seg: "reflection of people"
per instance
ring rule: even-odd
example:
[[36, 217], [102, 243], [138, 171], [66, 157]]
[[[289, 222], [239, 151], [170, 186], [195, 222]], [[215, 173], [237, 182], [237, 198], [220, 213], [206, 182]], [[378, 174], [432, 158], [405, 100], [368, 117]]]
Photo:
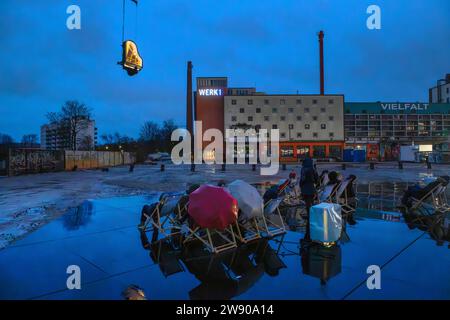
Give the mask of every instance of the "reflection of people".
[[313, 204], [314, 199], [316, 195], [316, 186], [319, 182], [319, 177], [316, 170], [314, 168], [312, 159], [308, 157], [303, 162], [300, 177], [300, 182], [301, 194], [305, 204], [307, 216], [307, 223], [305, 235], [304, 239], [307, 241], [310, 241], [310, 223], [309, 221], [310, 209]]

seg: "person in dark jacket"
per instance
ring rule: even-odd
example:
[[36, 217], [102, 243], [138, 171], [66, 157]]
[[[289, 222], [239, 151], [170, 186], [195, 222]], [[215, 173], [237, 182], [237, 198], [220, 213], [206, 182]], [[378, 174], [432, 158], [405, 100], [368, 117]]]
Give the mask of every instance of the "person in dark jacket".
[[318, 174], [313, 165], [313, 162], [311, 158], [306, 158], [303, 162], [301, 171], [300, 176], [300, 182], [301, 194], [305, 204], [307, 216], [307, 223], [305, 236], [305, 240], [310, 241], [310, 225], [309, 221], [310, 209], [313, 204], [314, 199], [316, 195], [316, 186], [319, 182], [319, 178]]

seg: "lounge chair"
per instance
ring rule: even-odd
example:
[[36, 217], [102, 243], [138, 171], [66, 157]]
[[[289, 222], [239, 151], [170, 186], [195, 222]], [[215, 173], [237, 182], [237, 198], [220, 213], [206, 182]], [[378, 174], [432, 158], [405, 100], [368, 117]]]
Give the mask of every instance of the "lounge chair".
[[438, 177], [437, 179], [431, 182], [422, 188], [415, 186], [409, 187], [405, 192], [402, 198], [402, 203], [408, 210], [410, 212], [418, 211], [423, 214], [433, 214], [437, 210], [446, 209], [447, 207], [445, 194], [448, 183], [448, 177]]
[[353, 185], [357, 176], [351, 175], [340, 183], [336, 190], [335, 198], [336, 202], [341, 205], [342, 211], [344, 215], [353, 214], [356, 210], [356, 197], [355, 197]]
[[262, 227], [261, 231], [265, 233], [270, 237], [276, 236], [277, 235], [286, 233], [286, 228], [283, 221], [279, 207], [284, 198], [278, 198], [276, 199], [272, 199], [265, 203], [264, 208], [264, 214], [259, 222], [260, 227]]
[[[172, 195], [162, 194], [158, 202], [151, 205], [145, 205], [142, 210], [141, 219], [141, 224], [139, 227], [144, 231], [157, 231], [165, 236], [169, 236], [180, 233], [180, 227], [177, 222], [175, 212], [181, 199], [183, 195], [179, 194]], [[170, 229], [166, 226], [170, 223]]]
[[342, 182], [337, 182], [339, 183], [331, 184], [327, 184], [323, 189], [318, 195], [319, 201], [322, 202], [336, 203], [336, 193], [340, 186]]

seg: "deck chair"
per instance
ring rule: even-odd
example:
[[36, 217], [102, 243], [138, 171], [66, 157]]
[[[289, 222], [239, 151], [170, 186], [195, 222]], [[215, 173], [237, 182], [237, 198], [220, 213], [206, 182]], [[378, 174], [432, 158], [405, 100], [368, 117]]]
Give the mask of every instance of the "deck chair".
[[259, 223], [262, 232], [266, 233], [270, 238], [277, 235], [286, 233], [286, 228], [283, 221], [279, 207], [283, 200], [283, 198], [278, 198], [276, 199], [272, 199], [265, 203], [264, 208], [264, 213], [261, 217]]
[[439, 198], [439, 194], [443, 192], [442, 188], [444, 180], [438, 177], [436, 180], [430, 183], [423, 188], [417, 189], [410, 189], [406, 190], [404, 195], [402, 199], [402, 204], [406, 206], [409, 212], [417, 211], [420, 213], [427, 215], [432, 213], [439, 208], [439, 204], [437, 203]]
[[261, 234], [260, 229], [258, 226], [258, 220], [256, 217], [250, 218], [252, 219], [238, 220], [236, 223], [236, 235], [239, 241], [243, 243], [247, 243], [261, 238]]
[[448, 204], [447, 195], [447, 188], [449, 181], [449, 177], [447, 176], [443, 176], [445, 177], [439, 177], [443, 179], [442, 180], [440, 187], [437, 189], [435, 194], [432, 200], [434, 206], [437, 210], [442, 212], [446, 212], [450, 211], [450, 205]]
[[354, 213], [356, 210], [356, 199], [352, 193], [350, 189], [353, 189], [353, 184], [357, 177], [351, 175], [342, 181], [336, 190], [336, 193], [335, 197], [336, 203], [341, 205], [342, 212], [346, 215]]
[[181, 228], [185, 230], [185, 234], [183, 244], [187, 244], [192, 241], [198, 240], [204, 244], [207, 250], [211, 252], [216, 254], [237, 247], [236, 236], [233, 229], [233, 225], [229, 226], [223, 230], [214, 229], [210, 228], [203, 228], [197, 225], [190, 225], [189, 220]]
[[338, 183], [326, 185], [322, 191], [318, 194], [319, 202], [327, 202], [332, 203], [336, 201], [336, 193], [342, 183], [343, 182], [340, 182]]
[[[179, 234], [181, 228], [179, 224], [176, 219], [175, 211], [183, 195], [179, 194], [172, 195], [162, 194], [158, 202], [151, 205], [150, 206], [146, 205], [142, 208], [141, 223], [140, 228], [145, 231], [156, 230], [165, 236], [170, 236], [175, 234]], [[166, 225], [170, 224], [170, 228], [171, 229]]]
[[323, 189], [328, 183], [329, 181], [328, 172], [329, 174], [328, 170], [323, 170], [319, 177], [319, 183], [318, 188], [321, 189]]

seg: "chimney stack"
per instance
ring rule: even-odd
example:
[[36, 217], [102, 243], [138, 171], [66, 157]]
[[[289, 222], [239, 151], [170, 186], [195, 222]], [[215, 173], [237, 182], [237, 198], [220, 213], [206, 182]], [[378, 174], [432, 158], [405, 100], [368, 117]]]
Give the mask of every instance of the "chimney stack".
[[193, 117], [192, 96], [192, 70], [193, 66], [191, 61], [188, 61], [187, 66], [187, 86], [186, 107], [186, 128], [191, 135], [192, 137], [193, 131]]
[[324, 61], [323, 44], [324, 32], [321, 30], [318, 34], [319, 39], [320, 53], [320, 94], [323, 95], [324, 95]]

